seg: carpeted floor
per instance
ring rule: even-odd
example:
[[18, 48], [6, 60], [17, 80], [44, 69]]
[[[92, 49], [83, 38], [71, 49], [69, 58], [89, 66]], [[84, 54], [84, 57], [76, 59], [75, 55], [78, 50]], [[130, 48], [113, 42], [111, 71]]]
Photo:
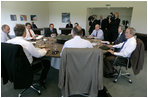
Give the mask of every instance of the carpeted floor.
[[[122, 78], [117, 82], [119, 83], [113, 83], [113, 78], [104, 78], [104, 85], [107, 89], [111, 96], [116, 97], [147, 97], [147, 52], [145, 52], [145, 60], [144, 64], [143, 69], [138, 75], [134, 76], [131, 68], [129, 71], [131, 74], [131, 76], [130, 76], [133, 81], [133, 83], [132, 84], [128, 83], [128, 81], [126, 79]], [[23, 97], [60, 97], [61, 95], [60, 91], [58, 87], [58, 70], [51, 68], [50, 72], [48, 73], [48, 77], [46, 83], [46, 85], [47, 89], [43, 89], [42, 87], [41, 92], [42, 94], [40, 96], [35, 92], [31, 90], [30, 89], [26, 91], [23, 95]], [[4, 86], [1, 82], [1, 96], [4, 97], [16, 97], [17, 95], [21, 90], [16, 90], [13, 88], [13, 84], [9, 82], [5, 85]]]

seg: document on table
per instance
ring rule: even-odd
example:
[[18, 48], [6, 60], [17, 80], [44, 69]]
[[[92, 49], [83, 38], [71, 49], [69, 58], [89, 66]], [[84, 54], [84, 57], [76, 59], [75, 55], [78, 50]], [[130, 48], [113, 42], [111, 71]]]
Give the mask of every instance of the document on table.
[[36, 37], [36, 39], [40, 39], [43, 38], [43, 35], [38, 35], [40, 36]]

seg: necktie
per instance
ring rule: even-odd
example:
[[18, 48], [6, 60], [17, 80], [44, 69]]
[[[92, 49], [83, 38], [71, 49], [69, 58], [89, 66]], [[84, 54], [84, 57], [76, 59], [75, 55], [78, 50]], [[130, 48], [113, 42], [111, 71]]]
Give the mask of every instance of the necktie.
[[127, 39], [123, 44], [121, 48], [120, 48], [118, 52], [120, 52], [124, 46], [127, 41]]
[[97, 38], [98, 31], [96, 31], [96, 36]]
[[31, 38], [32, 36], [32, 35], [30, 31], [31, 30], [28, 30], [30, 35]]
[[11, 38], [9, 34], [8, 33], [7, 36], [10, 40]]

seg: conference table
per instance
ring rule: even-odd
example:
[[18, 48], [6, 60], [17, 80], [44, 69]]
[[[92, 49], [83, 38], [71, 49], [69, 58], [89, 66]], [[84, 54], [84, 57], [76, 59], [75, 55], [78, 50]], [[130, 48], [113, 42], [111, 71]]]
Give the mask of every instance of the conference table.
[[[44, 56], [49, 57], [60, 58], [60, 54], [62, 50], [63, 46], [63, 44], [57, 43], [57, 39], [52, 37], [43, 37], [43, 38], [39, 40], [33, 41], [32, 42], [36, 48], [47, 48], [48, 50], [47, 54]], [[102, 40], [96, 39], [82, 38], [85, 39], [91, 42], [94, 48], [98, 48], [103, 45], [101, 41]], [[103, 50], [103, 53], [108, 52], [105, 50]]]

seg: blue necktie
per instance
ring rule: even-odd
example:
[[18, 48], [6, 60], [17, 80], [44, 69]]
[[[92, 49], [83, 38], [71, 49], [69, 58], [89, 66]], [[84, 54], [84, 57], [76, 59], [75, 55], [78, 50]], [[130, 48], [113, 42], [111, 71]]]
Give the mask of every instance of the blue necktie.
[[127, 39], [123, 44], [121, 48], [120, 48], [118, 52], [120, 52], [124, 46], [127, 41]]

